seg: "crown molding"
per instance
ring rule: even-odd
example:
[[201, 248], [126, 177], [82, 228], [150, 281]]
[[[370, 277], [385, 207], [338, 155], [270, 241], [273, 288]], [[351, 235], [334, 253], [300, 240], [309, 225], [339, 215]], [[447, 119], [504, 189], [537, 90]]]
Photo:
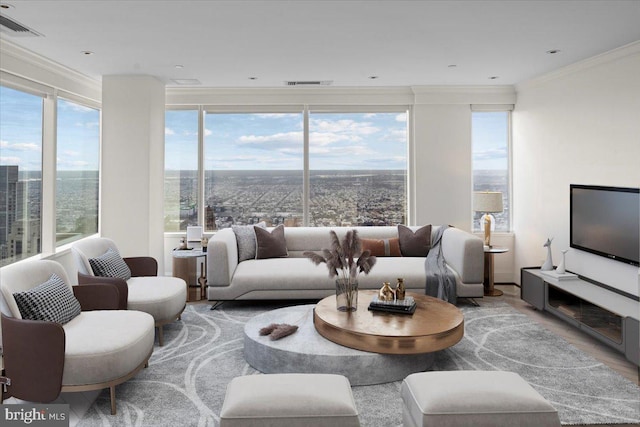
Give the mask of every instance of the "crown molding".
[[0, 70], [5, 72], [40, 84], [71, 93], [96, 101], [101, 100], [101, 82], [88, 76], [15, 44], [4, 39], [0, 39]]
[[516, 84], [516, 91], [520, 91], [527, 88], [535, 87], [548, 82], [568, 76], [578, 72], [587, 70], [594, 67], [612, 62], [627, 57], [640, 54], [640, 41], [636, 41], [614, 49], [558, 69], [548, 73], [520, 83]]

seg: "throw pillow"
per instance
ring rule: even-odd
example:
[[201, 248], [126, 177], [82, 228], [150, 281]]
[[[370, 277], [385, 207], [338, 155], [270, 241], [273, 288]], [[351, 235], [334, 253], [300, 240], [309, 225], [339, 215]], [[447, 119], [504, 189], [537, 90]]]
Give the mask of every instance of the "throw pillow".
[[393, 238], [389, 239], [361, 239], [362, 251], [369, 250], [372, 256], [381, 257], [387, 257], [391, 256], [396, 257], [402, 256], [399, 244], [399, 238]]
[[32, 320], [50, 321], [65, 324], [77, 316], [81, 313], [81, 307], [79, 302], [75, 297], [72, 291], [58, 275], [52, 274], [50, 278], [45, 282], [27, 291], [14, 293], [13, 296], [23, 319]]
[[95, 275], [102, 277], [111, 277], [120, 278], [126, 281], [131, 278], [131, 272], [128, 266], [116, 250], [109, 248], [104, 254], [98, 257], [89, 259], [89, 263]]
[[[236, 236], [238, 251], [238, 262], [251, 259], [255, 259], [256, 255], [256, 238], [253, 224], [242, 226], [236, 225], [232, 225], [232, 229]], [[254, 226], [264, 229], [266, 228], [266, 222], [260, 222]]]
[[402, 256], [411, 257], [426, 257], [431, 247], [431, 225], [427, 225], [420, 228], [414, 233], [410, 228], [403, 225], [398, 225], [399, 244]]
[[287, 257], [288, 255], [284, 233], [284, 226], [281, 224], [276, 227], [270, 232], [257, 226], [254, 228], [256, 239], [256, 255], [255, 259], [261, 259], [283, 257]]

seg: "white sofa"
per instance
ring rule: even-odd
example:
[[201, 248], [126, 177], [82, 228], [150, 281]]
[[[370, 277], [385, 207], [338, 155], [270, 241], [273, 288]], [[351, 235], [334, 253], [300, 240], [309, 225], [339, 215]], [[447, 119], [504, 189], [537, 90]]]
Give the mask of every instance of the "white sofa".
[[[238, 249], [235, 234], [232, 229], [224, 229], [217, 232], [209, 241], [207, 249], [207, 300], [218, 301], [241, 299], [310, 299], [323, 298], [335, 292], [335, 279], [329, 278], [326, 265], [315, 265], [303, 255], [303, 251], [320, 251], [324, 248], [330, 248], [329, 230], [334, 229], [341, 240], [348, 230], [356, 229], [361, 239], [386, 239], [399, 237], [397, 227], [389, 226], [364, 227], [285, 227], [285, 237], [288, 253], [287, 258], [254, 259], [238, 262]], [[484, 257], [483, 240], [457, 228], [447, 228], [442, 236], [442, 253], [449, 268], [456, 275], [456, 295], [462, 298], [483, 297], [483, 263]], [[403, 277], [407, 290], [424, 294], [426, 286], [425, 257], [377, 257], [377, 262], [369, 275], [359, 274], [359, 289], [379, 289], [386, 280], [394, 286], [397, 278]], [[432, 226], [432, 238], [439, 227]], [[415, 230], [420, 227], [409, 227]]]

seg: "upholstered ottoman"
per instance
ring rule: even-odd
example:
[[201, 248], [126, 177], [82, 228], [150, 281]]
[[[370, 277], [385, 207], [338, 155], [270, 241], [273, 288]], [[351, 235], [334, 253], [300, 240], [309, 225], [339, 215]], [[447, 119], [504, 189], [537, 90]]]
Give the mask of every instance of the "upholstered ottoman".
[[409, 375], [404, 380], [401, 389], [401, 395], [403, 403], [403, 426], [419, 426], [458, 427], [462, 426], [485, 427], [515, 426], [524, 427], [559, 427], [560, 423], [557, 412], [551, 404], [547, 401], [516, 373], [499, 371], [447, 371], [443, 372], [423, 372]]
[[348, 427], [359, 426], [358, 414], [352, 394], [350, 384], [347, 378], [341, 375], [323, 374], [268, 374], [236, 377], [228, 385], [220, 416], [220, 427], [246, 427], [250, 426], [261, 427], [291, 427], [296, 426], [305, 427], [309, 426], [320, 427]]

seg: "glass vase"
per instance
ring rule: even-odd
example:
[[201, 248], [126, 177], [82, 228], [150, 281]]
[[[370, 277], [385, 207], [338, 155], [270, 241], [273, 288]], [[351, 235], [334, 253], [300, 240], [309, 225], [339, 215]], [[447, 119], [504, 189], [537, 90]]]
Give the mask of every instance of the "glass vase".
[[347, 312], [357, 311], [358, 302], [358, 281], [350, 281], [342, 279], [336, 279], [336, 302], [338, 311]]

